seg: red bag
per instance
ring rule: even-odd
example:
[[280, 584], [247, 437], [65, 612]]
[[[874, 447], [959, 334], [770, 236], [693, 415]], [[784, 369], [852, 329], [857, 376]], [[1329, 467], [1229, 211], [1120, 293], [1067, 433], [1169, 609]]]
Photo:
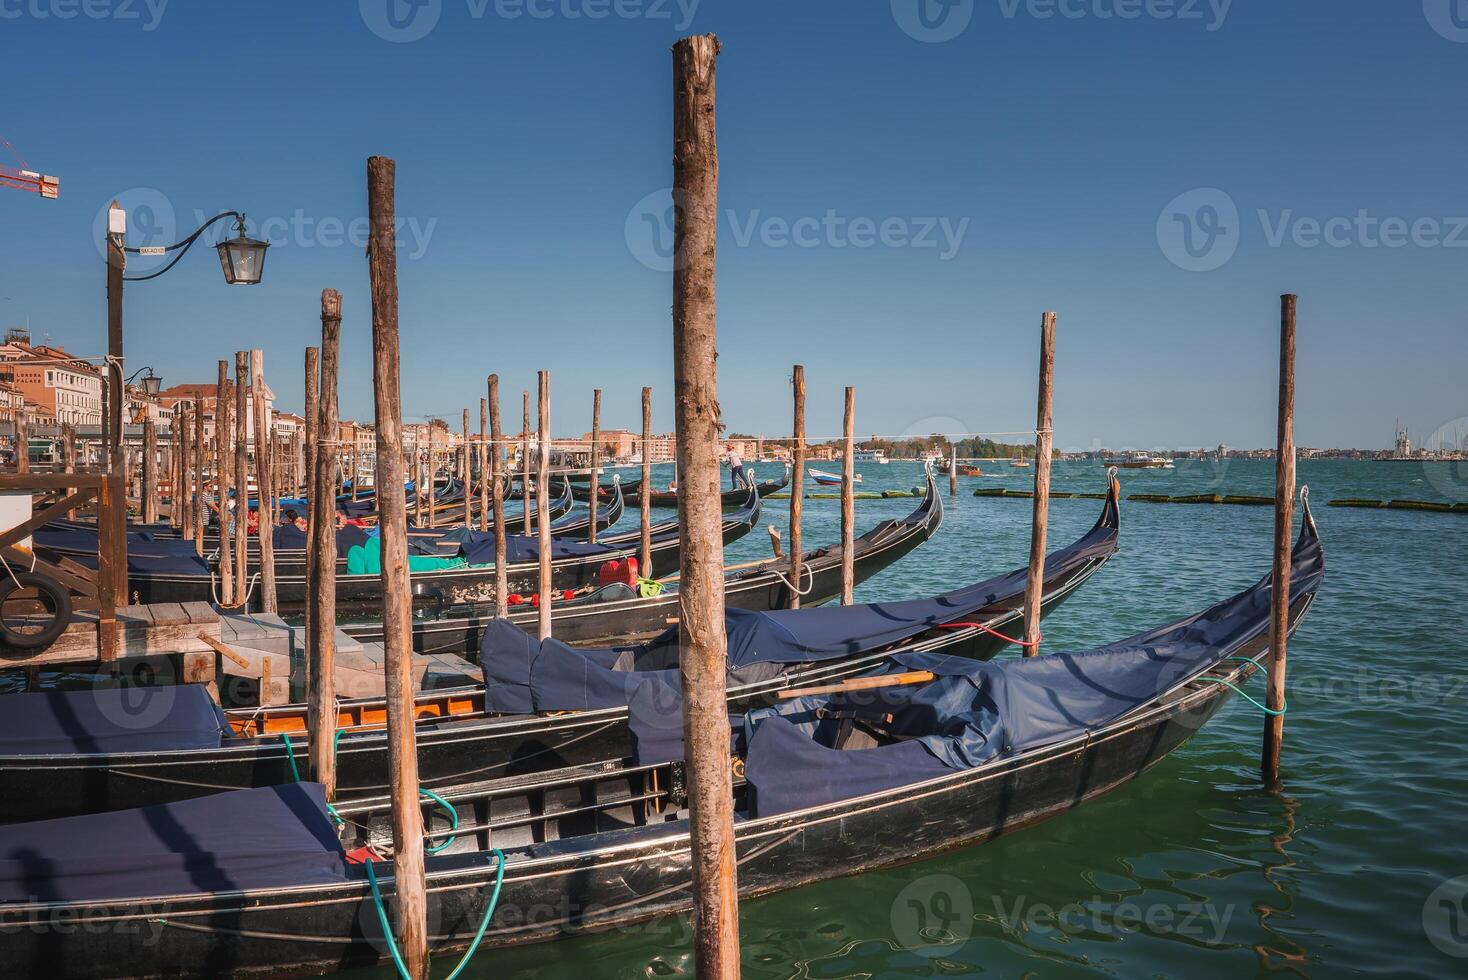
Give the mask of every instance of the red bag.
[[606, 562], [599, 571], [599, 586], [603, 587], [615, 583], [623, 583], [634, 589], [637, 588], [639, 577], [638, 560], [634, 557], [630, 557], [624, 560], [614, 560]]

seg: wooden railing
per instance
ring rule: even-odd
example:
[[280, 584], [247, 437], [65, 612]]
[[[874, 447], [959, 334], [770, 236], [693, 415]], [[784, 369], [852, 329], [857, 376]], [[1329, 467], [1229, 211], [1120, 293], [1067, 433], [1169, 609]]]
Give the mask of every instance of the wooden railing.
[[[0, 473], [0, 491], [27, 491], [36, 496], [31, 519], [0, 532], [0, 553], [6, 561], [36, 569], [48, 575], [73, 593], [73, 608], [97, 611], [99, 659], [105, 662], [117, 660], [120, 651], [116, 615], [119, 596], [127, 596], [127, 546], [125, 533], [119, 538], [116, 532], [115, 508], [126, 506], [121, 474], [75, 473]], [[20, 542], [47, 523], [94, 504], [98, 520], [98, 566], [96, 571], [64, 558], [54, 561], [44, 560], [19, 548]]]

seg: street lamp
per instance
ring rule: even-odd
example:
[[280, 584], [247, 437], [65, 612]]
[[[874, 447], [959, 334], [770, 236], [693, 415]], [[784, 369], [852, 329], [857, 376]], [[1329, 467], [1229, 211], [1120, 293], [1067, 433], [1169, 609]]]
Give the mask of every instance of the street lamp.
[[[119, 480], [125, 468], [122, 425], [123, 391], [122, 298], [124, 281], [145, 281], [157, 278], [170, 271], [205, 231], [221, 220], [232, 217], [236, 223], [237, 235], [216, 245], [226, 282], [231, 285], [254, 285], [260, 282], [267, 243], [245, 236], [245, 215], [236, 211], [224, 211], [210, 219], [181, 241], [164, 247], [129, 247], [125, 245], [127, 212], [114, 201], [109, 207], [106, 240], [108, 323], [108, 382], [116, 375], [117, 384], [107, 384], [108, 430], [105, 434], [109, 456], [109, 473]], [[101, 530], [112, 540], [108, 543], [122, 553], [114, 586], [118, 595], [126, 595], [126, 512], [120, 504], [114, 507], [110, 527]], [[171, 261], [155, 272], [137, 276], [125, 276], [127, 253], [142, 255], [160, 255], [176, 253]], [[155, 393], [162, 380], [154, 377], [150, 394]], [[149, 386], [149, 379], [144, 378], [145, 389]]]
[[145, 366], [128, 377], [124, 384], [131, 385], [140, 373], [146, 371], [147, 375], [142, 378], [142, 384], [146, 395], [150, 398], [156, 398], [161, 390], [161, 377], [156, 375], [151, 366]]

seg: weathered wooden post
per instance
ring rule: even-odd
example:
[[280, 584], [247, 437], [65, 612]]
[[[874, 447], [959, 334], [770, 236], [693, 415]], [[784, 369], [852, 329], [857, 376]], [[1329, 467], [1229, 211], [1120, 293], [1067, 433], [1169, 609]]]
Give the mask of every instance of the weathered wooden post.
[[[412, 683], [411, 620], [405, 508], [400, 493], [379, 494], [383, 596], [383, 630], [386, 660], [386, 690], [394, 852], [394, 880], [400, 913], [401, 945], [410, 978], [426, 980], [428, 967], [424, 855]], [[376, 485], [380, 490], [400, 487], [403, 482], [401, 463], [401, 408], [395, 237], [394, 160], [374, 156], [367, 162], [370, 224], [369, 265], [372, 302], [376, 440]]]
[[15, 426], [15, 438], [16, 472], [21, 475], [30, 473], [29, 454], [29, 425], [25, 413], [24, 406], [17, 411]]
[[791, 592], [789, 605], [791, 609], [800, 608], [802, 565], [802, 522], [804, 467], [806, 459], [805, 413], [806, 388], [803, 364], [793, 366], [792, 381], [794, 396], [793, 439], [792, 451], [793, 463], [790, 502], [790, 584]]
[[855, 387], [846, 387], [844, 407], [843, 452], [841, 495], [841, 540], [842, 554], [841, 577], [841, 604], [850, 606], [854, 601], [854, 431]]
[[593, 413], [589, 462], [590, 472], [590, 482], [589, 510], [590, 526], [588, 534], [588, 543], [596, 543], [600, 488], [599, 481], [601, 424], [601, 409], [602, 389], [593, 389]]
[[488, 529], [490, 502], [490, 491], [488, 481], [487, 408], [487, 399], [480, 398], [480, 420], [477, 459], [479, 478], [479, 529], [484, 532]]
[[951, 438], [948, 440], [949, 450], [949, 465], [948, 469], [950, 496], [956, 497], [958, 485], [957, 476], [958, 472], [957, 467], [956, 445]]
[[538, 371], [538, 441], [537, 490], [536, 499], [538, 546], [538, 592], [539, 596], [538, 625], [539, 637], [543, 640], [549, 638], [552, 632], [552, 610], [553, 582], [552, 549], [549, 506], [550, 502], [550, 460], [551, 452], [549, 371]]
[[[339, 339], [342, 309], [340, 293], [333, 289], [324, 289], [321, 298], [322, 339], [319, 357], [308, 356], [308, 426], [317, 438], [309, 449], [316, 460], [309, 468], [316, 482], [307, 489], [309, 516], [307, 624], [308, 721], [310, 778], [325, 785], [327, 798], [334, 799], [336, 786], [335, 737], [337, 718], [334, 678], [336, 595], [336, 539], [334, 478], [337, 456], [337, 379], [339, 367]], [[318, 370], [315, 378], [309, 374], [312, 365]], [[385, 504], [379, 491], [378, 507]], [[309, 414], [313, 409], [317, 417], [312, 421]]]
[[175, 488], [175, 497], [182, 499], [182, 527], [184, 538], [197, 546], [198, 542], [194, 536], [192, 458], [192, 428], [190, 410], [186, 407], [175, 410], [175, 426], [178, 430], [181, 462], [180, 469], [181, 485]]
[[[158, 447], [156, 422], [150, 413], [144, 417], [143, 426], [142, 495], [142, 516], [145, 524], [157, 523], [159, 512], [158, 489]], [[66, 461], [65, 472], [72, 472], [69, 459], [70, 453], [66, 447], [67, 433], [63, 430], [63, 454]]]
[[[316, 466], [317, 448], [320, 419], [320, 347], [306, 347], [305, 352], [305, 407], [304, 440], [304, 495], [308, 498], [307, 514], [308, 528], [314, 525], [315, 504], [318, 491], [316, 480]], [[326, 295], [323, 291], [323, 317], [326, 310]], [[330, 516], [334, 520], [334, 501], [333, 512]]]
[[490, 374], [487, 381], [490, 418], [490, 436], [488, 477], [491, 485], [493, 520], [496, 547], [495, 552], [495, 615], [502, 620], [508, 616], [507, 597], [508, 593], [507, 574], [507, 531], [504, 511], [505, 485], [504, 480], [508, 479], [508, 454], [505, 455], [505, 473], [501, 474], [501, 448], [503, 437], [500, 409], [498, 374]]
[[[230, 401], [232, 394], [229, 379], [229, 364], [227, 360], [218, 360], [217, 368], [215, 424], [216, 440], [216, 494], [219, 528], [219, 543], [220, 600], [226, 607], [236, 603], [232, 539], [229, 534], [228, 519], [228, 506], [230, 495], [233, 454], [228, 445], [226, 434], [231, 432], [230, 415]], [[145, 458], [150, 454], [145, 446]], [[148, 439], [145, 427], [145, 445]]]
[[652, 490], [651, 469], [652, 437], [651, 404], [651, 387], [642, 387], [642, 438], [641, 471], [639, 502], [640, 525], [639, 574], [644, 577], [651, 578], [651, 537], [650, 502]]
[[465, 407], [462, 411], [462, 441], [460, 451], [457, 455], [458, 471], [463, 487], [463, 524], [466, 529], [473, 527], [473, 516], [472, 511], [474, 495], [472, 491], [470, 457], [471, 439], [469, 425], [469, 410]]
[[207, 511], [207, 496], [208, 486], [205, 477], [205, 468], [209, 458], [207, 442], [205, 436], [203, 403], [201, 398], [196, 404], [192, 414], [194, 433], [193, 443], [195, 460], [194, 481], [194, 538], [201, 553], [203, 552]]
[[274, 613], [278, 610], [273, 559], [273, 537], [272, 476], [270, 464], [271, 427], [265, 401], [263, 370], [263, 350], [253, 348], [249, 353], [257, 463], [257, 482], [259, 486], [258, 535], [259, 540], [261, 608], [265, 613]]
[[249, 412], [249, 355], [247, 351], [236, 351], [235, 356], [235, 412], [235, 462], [234, 469], [237, 491], [234, 513], [234, 541], [236, 570], [235, 579], [238, 591], [237, 604], [245, 603], [249, 594], [248, 561], [249, 555], [248, 542], [249, 488], [249, 433], [250, 429]]
[[1053, 385], [1057, 313], [1045, 312], [1042, 317], [1042, 328], [1036, 432], [1036, 457], [1034, 463], [1034, 489], [1031, 546], [1024, 605], [1025, 615], [1024, 652], [1025, 656], [1038, 656], [1040, 648], [1043, 588], [1053, 440]]
[[1279, 383], [1274, 544], [1270, 631], [1270, 661], [1266, 705], [1270, 713], [1266, 714], [1262, 761], [1262, 776], [1270, 787], [1278, 786], [1283, 735], [1287, 666], [1287, 640], [1289, 635], [1293, 514], [1296, 479], [1296, 458], [1293, 427], [1294, 414], [1297, 295], [1286, 294], [1281, 297], [1280, 363]]
[[[415, 430], [413, 442], [414, 502], [414, 524], [419, 527], [424, 527], [423, 513], [424, 497], [424, 478], [425, 468], [418, 440], [417, 430]], [[431, 480], [428, 488], [431, 492]]]
[[[532, 515], [533, 509], [530, 473], [530, 393], [525, 389], [522, 393], [522, 434], [521, 461], [523, 532], [527, 538], [532, 534]], [[545, 493], [545, 488], [537, 487], [536, 492], [541, 494]]]
[[679, 514], [684, 534], [679, 583], [679, 623], [692, 849], [693, 923], [696, 972], [706, 979], [739, 977], [739, 937], [729, 725], [726, 701], [726, 653], [721, 488], [718, 454], [720, 423], [716, 386], [716, 264], [718, 165], [714, 108], [717, 37], [708, 35], [680, 39], [674, 46], [674, 187], [683, 205], [676, 210], [673, 319]]
[[181, 420], [180, 411], [176, 405], [169, 423], [169, 442], [168, 465], [170, 488], [170, 526], [181, 530], [185, 527], [181, 494], [183, 472], [180, 433]]

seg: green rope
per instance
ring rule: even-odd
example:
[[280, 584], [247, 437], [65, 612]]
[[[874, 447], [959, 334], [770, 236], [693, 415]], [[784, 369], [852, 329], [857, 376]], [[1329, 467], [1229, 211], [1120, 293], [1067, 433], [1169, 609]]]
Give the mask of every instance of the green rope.
[[[1206, 677], [1200, 677], [1199, 680], [1222, 685], [1228, 688], [1267, 715], [1272, 716], [1283, 716], [1289, 710], [1286, 702], [1278, 709], [1272, 709], [1259, 702], [1238, 686], [1229, 681], [1222, 678]], [[1265, 654], [1261, 654], [1254, 658], [1250, 658], [1239, 655], [1231, 655], [1222, 659], [1246, 662], [1262, 668], [1260, 661]]]
[[[496, 847], [492, 852], [496, 860], [496, 876], [492, 891], [474, 938], [461, 959], [445, 980], [455, 980], [470, 961], [480, 945], [494, 914], [501, 893], [505, 870], [505, 859], [502, 851]], [[374, 864], [370, 858], [366, 862], [367, 875], [380, 926], [387, 941], [390, 955], [402, 980], [412, 980], [398, 948], [376, 878]]]

